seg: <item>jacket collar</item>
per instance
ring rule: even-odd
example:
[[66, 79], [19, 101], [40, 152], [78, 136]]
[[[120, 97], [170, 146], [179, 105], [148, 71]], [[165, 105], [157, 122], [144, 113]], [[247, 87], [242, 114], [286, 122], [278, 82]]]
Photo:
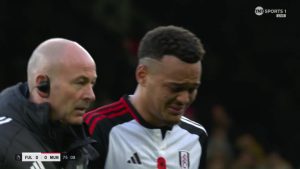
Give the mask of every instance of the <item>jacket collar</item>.
[[31, 130], [34, 130], [34, 132], [38, 132], [38, 134], [44, 133], [44, 132], [47, 128], [49, 124], [49, 115], [50, 107], [48, 103], [38, 104], [33, 103], [29, 101], [28, 96], [29, 96], [28, 87], [27, 83], [19, 83], [15, 85], [6, 89], [2, 92], [1, 93], [1, 100], [2, 114], [6, 116], [10, 117], [19, 124]]

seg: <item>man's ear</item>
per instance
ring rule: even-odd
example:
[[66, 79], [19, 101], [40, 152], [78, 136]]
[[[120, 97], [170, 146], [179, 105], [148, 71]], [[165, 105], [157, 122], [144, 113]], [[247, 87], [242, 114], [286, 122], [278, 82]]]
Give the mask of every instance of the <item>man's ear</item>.
[[137, 82], [142, 86], [144, 86], [146, 83], [146, 78], [149, 72], [148, 73], [148, 69], [146, 65], [141, 64], [137, 66], [136, 71], [135, 73]]
[[38, 93], [40, 97], [45, 98], [49, 97], [49, 93], [50, 83], [49, 79], [47, 75], [38, 75], [36, 78], [35, 84], [38, 90], [37, 93]]

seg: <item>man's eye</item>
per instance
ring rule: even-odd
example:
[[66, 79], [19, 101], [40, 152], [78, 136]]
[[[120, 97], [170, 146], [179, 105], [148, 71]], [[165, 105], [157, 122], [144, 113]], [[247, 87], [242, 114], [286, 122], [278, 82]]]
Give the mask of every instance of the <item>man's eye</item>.
[[183, 90], [183, 88], [181, 87], [172, 87], [170, 88], [172, 92], [178, 92]]
[[194, 87], [190, 88], [180, 87], [170, 87], [170, 89], [172, 92], [176, 92], [187, 91], [190, 93], [192, 93], [196, 91], [198, 89]]
[[77, 82], [76, 83], [76, 84], [81, 85], [85, 85], [87, 83], [84, 81], [79, 81]]

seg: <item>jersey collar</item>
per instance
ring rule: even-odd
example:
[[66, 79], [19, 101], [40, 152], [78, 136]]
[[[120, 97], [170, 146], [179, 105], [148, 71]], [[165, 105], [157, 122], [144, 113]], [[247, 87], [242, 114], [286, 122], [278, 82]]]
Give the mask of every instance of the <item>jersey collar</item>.
[[151, 124], [146, 121], [142, 117], [136, 109], [132, 104], [129, 99], [129, 96], [127, 95], [124, 96], [120, 99], [125, 102], [126, 105], [129, 110], [131, 115], [142, 125], [147, 128], [152, 129], [161, 129], [163, 131], [172, 130], [173, 125], [171, 126], [157, 127]]

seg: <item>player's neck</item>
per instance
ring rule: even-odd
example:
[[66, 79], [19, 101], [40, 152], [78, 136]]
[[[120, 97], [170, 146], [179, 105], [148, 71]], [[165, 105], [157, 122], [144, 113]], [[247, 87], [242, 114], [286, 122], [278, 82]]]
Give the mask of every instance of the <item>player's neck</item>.
[[150, 111], [151, 111], [148, 106], [147, 108], [148, 103], [146, 98], [141, 97], [144, 95], [140, 95], [140, 93], [139, 92], [135, 92], [133, 95], [129, 95], [129, 100], [139, 114], [143, 119], [145, 121], [149, 124], [158, 128], [166, 126], [167, 125], [160, 122], [154, 117]]
[[139, 93], [137, 89], [133, 95], [129, 95], [129, 100], [139, 114], [145, 121], [149, 123], [149, 118], [150, 120], [149, 113], [147, 112], [148, 110], [149, 109], [145, 106], [145, 104], [146, 106], [145, 101], [140, 92]]

